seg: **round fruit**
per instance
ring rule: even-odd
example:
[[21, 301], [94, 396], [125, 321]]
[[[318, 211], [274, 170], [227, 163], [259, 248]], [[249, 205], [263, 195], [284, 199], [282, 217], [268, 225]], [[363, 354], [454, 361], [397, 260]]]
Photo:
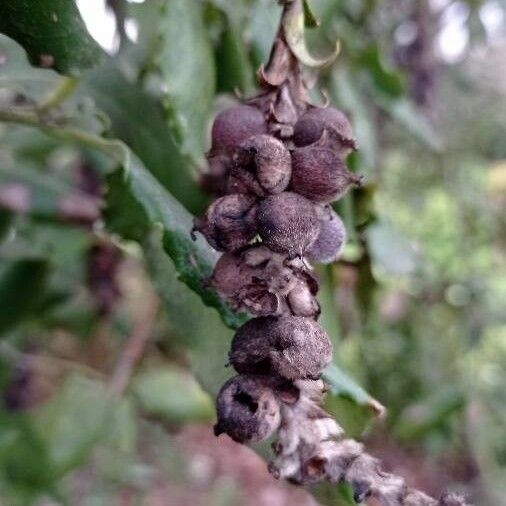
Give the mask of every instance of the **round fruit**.
[[306, 253], [306, 257], [311, 261], [326, 264], [332, 263], [336, 261], [342, 252], [346, 241], [346, 232], [344, 224], [341, 219], [330, 206], [325, 206], [320, 213], [320, 220], [321, 226], [319, 236]]
[[318, 378], [325, 367], [330, 363], [332, 356], [332, 345], [326, 332], [314, 319], [298, 316], [266, 316], [252, 319], [239, 328], [233, 339], [230, 354], [230, 362], [239, 373], [265, 374], [273, 374], [290, 380]]
[[266, 246], [276, 252], [284, 253], [292, 257], [297, 255], [302, 256], [307, 249], [316, 239], [320, 230], [320, 224], [316, 213], [314, 204], [302, 196], [291, 192], [284, 192], [266, 198], [259, 204], [257, 215], [257, 224], [258, 232]]
[[255, 198], [251, 196], [242, 194], [235, 194], [222, 197], [216, 200], [208, 209], [204, 217], [194, 219], [194, 230], [201, 232], [212, 247], [219, 251], [234, 251], [246, 245], [253, 239], [256, 234], [255, 219], [257, 206]]
[[233, 440], [242, 443], [257, 442], [266, 439], [278, 429], [281, 420], [280, 409], [280, 404], [271, 387], [272, 380], [266, 377], [249, 375], [238, 375], [227, 382], [222, 388], [218, 395], [217, 402], [217, 409], [218, 421], [214, 428], [215, 434], [227, 433]]
[[[310, 109], [302, 115], [295, 125], [293, 139], [296, 146], [301, 147], [309, 145], [320, 141], [337, 151], [341, 158], [345, 158], [351, 151], [356, 150], [356, 143], [350, 122], [343, 112], [335, 108], [330, 107], [326, 108], [319, 108], [315, 107]], [[326, 131], [326, 138], [323, 137]]]
[[279, 193], [286, 189], [289, 183], [291, 174], [291, 158], [288, 150], [281, 141], [269, 135], [254, 135], [244, 142], [238, 147], [234, 156], [234, 163], [229, 183], [229, 190], [233, 193], [254, 193], [260, 196]]
[[313, 201], [326, 204], [338, 199], [345, 194], [350, 187], [360, 185], [362, 178], [350, 172], [336, 152], [327, 148], [316, 146], [295, 149], [292, 155], [292, 172], [291, 189]]
[[223, 111], [216, 117], [212, 127], [212, 143], [211, 152], [224, 151], [234, 149], [241, 143], [253, 135], [267, 133], [267, 125], [261, 111], [255, 107], [244, 105], [236, 105]]

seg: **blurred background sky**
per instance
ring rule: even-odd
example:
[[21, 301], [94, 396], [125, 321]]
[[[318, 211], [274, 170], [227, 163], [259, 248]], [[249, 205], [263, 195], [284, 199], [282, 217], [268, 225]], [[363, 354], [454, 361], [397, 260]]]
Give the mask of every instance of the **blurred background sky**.
[[[438, 55], [444, 62], [451, 63], [459, 62], [466, 56], [466, 52], [469, 48], [469, 30], [466, 24], [466, 20], [469, 15], [469, 6], [464, 2], [445, 0], [428, 0], [431, 10], [438, 11], [444, 10], [436, 39], [436, 50]], [[119, 39], [116, 29], [116, 21], [112, 10], [107, 7], [107, 0], [77, 0], [77, 4], [90, 33], [105, 50], [112, 54], [119, 49]], [[479, 15], [487, 34], [487, 39], [490, 44], [501, 43], [504, 39], [504, 11], [501, 7], [499, 0], [489, 0], [482, 5], [479, 10]], [[395, 35], [399, 41], [406, 43], [414, 36], [413, 31], [414, 27], [407, 23], [400, 27]], [[129, 38], [135, 42], [138, 36], [138, 25], [135, 19], [131, 18], [126, 21], [126, 31]], [[150, 0], [127, 0], [131, 3], [142, 3]]]

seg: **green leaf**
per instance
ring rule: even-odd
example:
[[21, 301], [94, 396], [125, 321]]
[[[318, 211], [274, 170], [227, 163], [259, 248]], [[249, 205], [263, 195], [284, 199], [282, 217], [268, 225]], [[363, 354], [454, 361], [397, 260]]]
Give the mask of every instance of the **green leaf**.
[[335, 349], [338, 347], [341, 337], [341, 329], [338, 312], [336, 311], [335, 290], [335, 284], [333, 272], [333, 266], [329, 265], [321, 266], [317, 267], [317, 273], [320, 280], [320, 290], [318, 296], [321, 308], [320, 323], [326, 330], [329, 335]]
[[332, 483], [325, 482], [317, 484], [310, 490], [321, 506], [356, 506], [357, 504], [354, 499], [353, 489], [350, 484], [345, 482], [339, 483]]
[[367, 71], [371, 77], [376, 88], [390, 97], [399, 98], [405, 93], [405, 84], [402, 75], [398, 72], [387, 67], [378, 44], [372, 44], [361, 51], [356, 57], [355, 61]]
[[29, 496], [48, 490], [52, 487], [55, 478], [51, 464], [47, 446], [38, 433], [32, 422], [31, 418], [23, 414], [16, 414], [0, 411], [0, 476], [6, 477], [9, 485], [19, 493]]
[[390, 97], [378, 95], [376, 99], [381, 108], [390, 115], [393, 120], [403, 127], [415, 137], [418, 141], [422, 143], [430, 149], [437, 152], [441, 150], [443, 146], [442, 141], [421, 111], [417, 110], [414, 104], [406, 98], [392, 99]]
[[74, 1], [68, 0], [41, 0], [35, 1], [3, 0], [0, 4], [0, 31], [6, 34], [18, 42], [26, 51], [32, 64], [40, 67], [53, 68], [63, 74], [77, 75], [81, 70], [92, 67], [99, 61], [102, 51], [96, 42], [92, 39], [87, 30]]
[[419, 257], [413, 245], [392, 226], [386, 223], [378, 223], [371, 226], [367, 231], [368, 243], [373, 261], [387, 272], [391, 274], [404, 275], [411, 273], [416, 269], [419, 263]]
[[49, 270], [49, 266], [46, 260], [38, 259], [27, 259], [14, 262], [7, 265], [0, 276], [0, 307], [2, 308], [0, 312], [0, 335], [5, 333], [15, 326], [27, 319], [34, 313], [45, 292]]
[[110, 449], [119, 451], [121, 456], [135, 453], [136, 449], [137, 433], [137, 413], [135, 403], [130, 396], [113, 401], [114, 408], [110, 416], [103, 438], [101, 438], [101, 442], [108, 446], [109, 453]]
[[134, 197], [129, 190], [124, 177], [121, 171], [117, 171], [107, 176], [106, 180], [107, 184], [106, 205], [103, 215], [109, 229], [121, 235], [123, 238], [140, 242], [146, 235], [150, 227], [147, 216], [142, 206]]
[[323, 378], [329, 385], [331, 394], [338, 397], [343, 397], [351, 400], [359, 406], [365, 406], [371, 408], [377, 416], [382, 416], [386, 409], [375, 399], [369, 394], [352, 378], [335, 364], [331, 364], [323, 373]]
[[277, 31], [280, 17], [280, 10], [275, 2], [256, 2], [251, 9], [250, 19], [248, 25], [251, 32], [251, 43], [256, 66], [259, 66], [263, 63], [267, 62], [271, 49], [275, 35]]
[[37, 415], [36, 423], [40, 436], [48, 449], [50, 459], [55, 473], [61, 475], [84, 462], [92, 450], [94, 445], [106, 432], [108, 418], [115, 409], [116, 403], [111, 402], [111, 396], [103, 383], [76, 375], [72, 375], [65, 382], [57, 396], [49, 403], [45, 405]]
[[138, 159], [123, 146], [123, 165], [125, 173], [125, 187], [131, 195], [142, 207], [151, 224], [157, 224], [162, 232], [162, 240], [164, 249], [174, 263], [179, 275], [179, 279], [185, 283], [201, 297], [205, 304], [217, 308], [226, 324], [234, 328], [238, 327], [244, 320], [244, 316], [235, 314], [221, 298], [211, 289], [204, 286], [204, 280], [211, 274], [219, 254], [210, 247], [200, 235], [194, 242], [190, 234], [193, 227], [193, 218], [173, 196], [164, 189], [157, 181], [142, 165]]
[[186, 208], [195, 213], [204, 211], [207, 198], [197, 184], [193, 169], [188, 159], [182, 155], [167, 125], [161, 104], [143, 90], [141, 86], [126, 79], [116, 62], [108, 59], [104, 66], [84, 76], [83, 81], [82, 92], [92, 97], [100, 110], [107, 114], [111, 123], [111, 134], [126, 143], [161, 184], [167, 188], [176, 199], [183, 203]]
[[303, 0], [304, 14], [305, 26], [308, 28], [313, 28], [318, 27], [320, 23], [318, 19], [314, 14], [309, 4], [309, 0]]
[[2, 62], [0, 65], [0, 89], [5, 89], [20, 93], [29, 98], [34, 99], [40, 98], [48, 94], [57, 84], [60, 78], [54, 71], [47, 69], [36, 69], [29, 66], [25, 51], [15, 42], [4, 35], [0, 34], [0, 59]]
[[[184, 347], [187, 351], [192, 372], [206, 391], [215, 396], [222, 385], [234, 372], [229, 368], [225, 368], [228, 353], [233, 333], [230, 329], [224, 326], [217, 313], [210, 308], [205, 307], [198, 295], [184, 288], [178, 280], [177, 272], [173, 263], [164, 253], [159, 240], [159, 234], [153, 233], [143, 244], [148, 270], [163, 301], [172, 330], [177, 338], [175, 343], [172, 338], [169, 343]], [[234, 315], [237, 321], [234, 327], [243, 322], [238, 315]]]
[[194, 422], [210, 422], [214, 416], [214, 409], [210, 397], [205, 394], [192, 376], [183, 369], [172, 365], [164, 367], [152, 368], [140, 373], [135, 378], [132, 385], [132, 391], [142, 410], [149, 415], [158, 417], [168, 422], [180, 424]]
[[238, 90], [245, 92], [251, 91], [254, 87], [254, 71], [250, 61], [243, 37], [238, 26], [234, 24], [230, 17], [223, 13], [223, 18], [224, 26], [220, 37], [218, 43], [215, 56], [216, 60], [217, 86], [219, 92], [234, 92]]
[[202, 18], [202, 3], [195, 0], [173, 0], [164, 3], [160, 20], [160, 50], [154, 59], [161, 72], [163, 82], [166, 87], [166, 96], [165, 103], [169, 116], [179, 134], [179, 140], [185, 153], [195, 159], [201, 159], [201, 154], [205, 151], [208, 115], [214, 99], [215, 73], [212, 49]]

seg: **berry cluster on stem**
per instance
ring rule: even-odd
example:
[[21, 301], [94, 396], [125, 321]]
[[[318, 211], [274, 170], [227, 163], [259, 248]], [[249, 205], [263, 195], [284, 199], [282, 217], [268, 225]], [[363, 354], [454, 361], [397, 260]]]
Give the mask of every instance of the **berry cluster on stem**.
[[331, 205], [353, 187], [361, 185], [362, 179], [347, 168], [346, 159], [357, 147], [350, 122], [343, 112], [333, 107], [317, 107], [310, 104], [299, 63], [287, 40], [284, 20], [304, 11], [302, 0], [283, 0], [284, 12], [268, 65], [259, 71], [261, 90], [257, 96], [225, 110], [216, 117], [212, 130], [212, 144], [208, 156], [209, 168], [202, 180], [203, 185], [217, 197], [203, 216], [195, 219], [194, 230], [203, 234], [212, 247], [223, 253], [208, 281], [237, 311], [245, 311], [255, 316], [236, 331], [228, 359], [237, 374], [222, 387], [217, 399], [216, 435], [225, 433], [239, 443], [259, 442], [275, 435], [274, 457], [268, 468], [275, 477], [306, 485], [327, 479], [332, 482], [347, 482], [352, 486], [356, 501], [361, 502], [371, 496], [388, 506], [464, 506], [464, 499], [454, 495], [446, 495], [437, 500], [407, 486], [402, 478], [382, 471], [378, 461], [363, 451], [363, 445], [345, 437], [342, 429], [321, 406], [325, 391], [321, 375], [332, 359], [332, 344], [326, 332], [318, 322], [320, 306], [316, 298], [318, 281], [311, 267], [312, 263], [332, 263], [339, 258], [346, 240], [344, 224]]

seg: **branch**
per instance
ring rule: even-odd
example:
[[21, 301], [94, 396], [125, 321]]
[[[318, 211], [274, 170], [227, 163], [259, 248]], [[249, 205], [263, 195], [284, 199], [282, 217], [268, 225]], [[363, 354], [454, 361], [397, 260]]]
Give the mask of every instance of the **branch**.
[[101, 137], [73, 127], [59, 125], [45, 119], [33, 108], [10, 108], [8, 109], [0, 109], [0, 122], [10, 123], [25, 126], [37, 127], [42, 131], [54, 138], [77, 144], [97, 150], [113, 158], [120, 163], [126, 165], [127, 152], [127, 148], [121, 141], [115, 140], [108, 140]]
[[38, 106], [37, 107], [37, 111], [40, 113], [46, 113], [50, 110], [58, 106], [71, 96], [77, 87], [79, 83], [79, 79], [76, 77], [69, 76], [62, 78], [60, 84], [53, 94], [50, 95], [47, 100]]
[[145, 314], [139, 317], [118, 361], [110, 382], [110, 390], [119, 397], [124, 393], [128, 385], [135, 366], [142, 356], [148, 340], [152, 332], [160, 306], [158, 299], [153, 296], [153, 300], [149, 302]]
[[277, 478], [287, 478], [300, 484], [307, 485], [316, 483], [325, 479], [333, 483], [346, 482], [353, 487], [355, 502], [361, 502], [372, 496], [385, 506], [467, 506], [465, 500], [456, 494], [446, 494], [437, 500], [418, 490], [408, 487], [402, 477], [387, 472], [382, 469], [380, 461], [365, 452], [363, 444], [348, 438], [344, 438], [344, 431], [331, 416], [320, 407], [323, 396], [323, 385], [321, 381], [297, 381], [296, 385], [299, 390], [299, 396], [296, 402], [283, 404], [281, 415], [283, 421], [279, 433], [279, 437], [274, 449], [277, 455], [276, 459], [270, 464], [269, 470]]

